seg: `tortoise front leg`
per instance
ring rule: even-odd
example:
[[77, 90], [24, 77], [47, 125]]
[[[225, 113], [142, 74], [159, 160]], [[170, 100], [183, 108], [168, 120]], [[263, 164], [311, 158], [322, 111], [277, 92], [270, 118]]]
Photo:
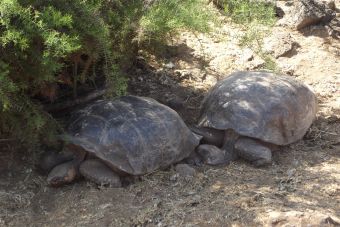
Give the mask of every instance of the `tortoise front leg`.
[[85, 160], [80, 166], [80, 173], [87, 179], [99, 185], [108, 185], [111, 187], [122, 187], [122, 184], [119, 175], [103, 163], [103, 162], [98, 159], [88, 159], [90, 160]]
[[238, 135], [234, 130], [230, 129], [229, 129], [225, 131], [225, 133], [223, 141], [223, 145], [221, 148], [221, 150], [225, 151], [225, 159], [229, 161], [230, 162], [235, 160], [238, 158], [238, 154], [236, 150], [235, 149], [235, 144], [239, 137], [239, 133]]
[[269, 164], [272, 162], [272, 153], [270, 148], [259, 141], [258, 140], [246, 137], [241, 137], [236, 141], [235, 145], [235, 149], [240, 157], [241, 157], [249, 161], [257, 167]]

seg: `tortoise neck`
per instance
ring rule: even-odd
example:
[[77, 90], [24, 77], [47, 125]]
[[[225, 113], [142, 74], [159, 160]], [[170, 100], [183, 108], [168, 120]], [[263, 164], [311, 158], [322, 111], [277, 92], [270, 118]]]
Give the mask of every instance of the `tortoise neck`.
[[68, 144], [67, 146], [66, 144], [66, 147], [68, 150], [73, 152], [74, 154], [74, 158], [73, 162], [78, 165], [80, 165], [81, 162], [84, 161], [85, 158], [87, 153], [82, 147], [72, 144]]

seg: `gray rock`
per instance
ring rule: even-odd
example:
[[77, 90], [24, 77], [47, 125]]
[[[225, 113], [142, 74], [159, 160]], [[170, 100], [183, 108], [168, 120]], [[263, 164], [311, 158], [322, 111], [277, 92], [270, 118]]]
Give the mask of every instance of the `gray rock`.
[[273, 55], [273, 57], [278, 58], [282, 56], [284, 56], [288, 54], [298, 46], [298, 43], [293, 39], [291, 35], [285, 32], [280, 32], [276, 33], [273, 33], [273, 35], [269, 37], [266, 37], [263, 42], [263, 50], [267, 53], [269, 53]]
[[334, 37], [332, 38], [340, 39], [340, 20], [337, 18], [333, 18], [330, 22], [326, 27], [330, 36]]
[[326, 5], [326, 6], [332, 10], [334, 10], [335, 12], [336, 8], [336, 5], [334, 0], [321, 0], [322, 3]]
[[176, 65], [172, 62], [170, 62], [164, 65], [164, 67], [168, 69], [173, 69], [175, 66]]
[[240, 57], [240, 59], [243, 63], [244, 62], [250, 61], [254, 59], [254, 52], [249, 48], [245, 48], [242, 53]]
[[299, 30], [308, 26], [317, 24], [321, 22], [326, 23], [332, 20], [335, 16], [335, 12], [331, 9], [325, 4], [319, 1], [315, 0], [300, 0], [298, 1], [294, 1], [293, 10], [292, 8], [291, 17], [292, 25], [298, 30]]
[[189, 178], [191, 178], [195, 176], [196, 174], [196, 170], [194, 168], [187, 164], [177, 164], [175, 167], [176, 172], [177, 172], [180, 177]]

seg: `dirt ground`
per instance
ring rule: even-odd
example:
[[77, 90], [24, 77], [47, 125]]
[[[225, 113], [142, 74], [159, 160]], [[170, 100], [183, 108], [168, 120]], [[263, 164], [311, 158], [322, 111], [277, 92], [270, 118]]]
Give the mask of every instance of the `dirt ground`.
[[[28, 156], [26, 152], [15, 150], [15, 145], [0, 142], [0, 226], [340, 226], [340, 57], [339, 41], [327, 36], [323, 37], [308, 30], [300, 32], [281, 27], [274, 27], [273, 36], [280, 31], [291, 35], [299, 45], [289, 56], [276, 58], [276, 62], [282, 71], [308, 84], [317, 95], [319, 103], [319, 110], [315, 122], [302, 140], [285, 147], [274, 153], [273, 165], [262, 168], [256, 168], [239, 159], [227, 166], [214, 167], [208, 166], [195, 167], [196, 175], [192, 178], [180, 178], [173, 167], [163, 171], [159, 171], [142, 177], [140, 181], [123, 188], [112, 188], [98, 187], [91, 183], [82, 180], [61, 188], [51, 188], [46, 185], [46, 177], [37, 173], [35, 166], [37, 155]], [[153, 97], [174, 107], [188, 124], [195, 123], [201, 100], [209, 88], [229, 73], [238, 70], [255, 70], [260, 68], [263, 62], [254, 52], [238, 45], [240, 35], [245, 31], [227, 21], [223, 27], [207, 35], [184, 32], [168, 46], [161, 56], [140, 57], [135, 68], [130, 73], [129, 93]]]

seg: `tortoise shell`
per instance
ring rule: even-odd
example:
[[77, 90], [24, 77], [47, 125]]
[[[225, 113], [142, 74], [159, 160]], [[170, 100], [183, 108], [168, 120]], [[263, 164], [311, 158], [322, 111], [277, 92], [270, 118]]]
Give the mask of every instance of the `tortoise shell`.
[[236, 72], [218, 82], [208, 93], [202, 103], [198, 125], [202, 127], [208, 127], [223, 130], [232, 129], [241, 135], [259, 139], [263, 141], [279, 145], [286, 145], [301, 139], [311, 125], [315, 117], [317, 109], [317, 101], [313, 92], [305, 85], [290, 77], [266, 72]]
[[77, 112], [73, 117], [72, 123], [68, 127], [68, 134], [62, 137], [69, 143], [82, 148], [89, 153], [100, 159], [112, 169], [121, 173], [125, 173], [133, 175], [140, 175], [148, 173], [160, 168], [164, 168], [189, 156], [199, 143], [200, 138], [192, 133], [177, 113], [168, 107], [150, 98], [131, 96], [124, 96], [114, 100], [101, 100], [96, 102]]

